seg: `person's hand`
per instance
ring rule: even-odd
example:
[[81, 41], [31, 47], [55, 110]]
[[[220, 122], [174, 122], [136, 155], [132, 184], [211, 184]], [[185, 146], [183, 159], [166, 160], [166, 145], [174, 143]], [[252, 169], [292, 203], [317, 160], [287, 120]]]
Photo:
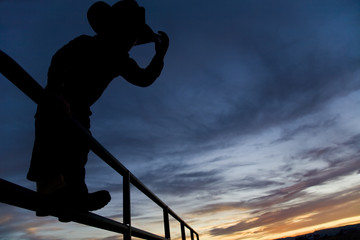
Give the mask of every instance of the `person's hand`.
[[169, 43], [169, 39], [166, 33], [162, 31], [158, 31], [158, 37], [156, 43], [155, 41], [155, 46], [156, 54], [157, 54], [163, 57], [166, 53], [168, 49]]

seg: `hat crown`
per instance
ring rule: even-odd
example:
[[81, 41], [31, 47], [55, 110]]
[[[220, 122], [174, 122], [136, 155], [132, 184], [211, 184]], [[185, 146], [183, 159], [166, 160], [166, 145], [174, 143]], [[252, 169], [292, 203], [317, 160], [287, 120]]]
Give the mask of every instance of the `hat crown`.
[[95, 2], [89, 9], [87, 13], [87, 17], [90, 24], [93, 29], [96, 33], [103, 33], [110, 30], [111, 25], [114, 25], [114, 27], [118, 27], [125, 24], [130, 25], [141, 22], [145, 23], [145, 12], [143, 8], [138, 5], [136, 1], [132, 0], [124, 0], [120, 1], [111, 6], [102, 1]]
[[106, 3], [102, 1], [98, 1], [93, 4], [88, 10], [87, 15], [88, 21], [93, 30], [97, 33], [103, 33], [105, 30], [109, 20], [109, 12], [111, 11], [111, 7]]

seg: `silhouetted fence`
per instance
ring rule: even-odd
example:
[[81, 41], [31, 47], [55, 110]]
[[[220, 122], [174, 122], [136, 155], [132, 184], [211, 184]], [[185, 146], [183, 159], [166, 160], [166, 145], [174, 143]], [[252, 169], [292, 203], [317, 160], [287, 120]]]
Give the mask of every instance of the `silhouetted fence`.
[[[191, 240], [195, 239], [199, 240], [199, 235], [173, 211], [153, 193], [110, 153], [75, 120], [71, 123], [76, 125], [76, 129], [86, 136], [90, 142], [90, 149], [113, 169], [123, 177], [123, 223], [118, 222], [90, 212], [81, 212], [71, 211], [71, 220], [75, 222], [114, 232], [123, 234], [125, 240], [130, 240], [132, 236], [144, 239], [152, 239], [156, 240], [171, 239], [169, 216], [171, 216], [180, 223], [180, 227], [182, 240], [186, 239], [185, 229], [189, 229]], [[163, 211], [164, 237], [156, 235], [146, 231], [136, 228], [131, 225], [131, 207], [130, 185], [134, 186], [160, 207]], [[37, 104], [44, 92], [44, 89], [19, 65], [10, 57], [0, 50], [0, 72]], [[1, 202], [30, 210], [36, 211], [36, 205], [38, 197], [37, 193], [33, 191], [0, 178], [0, 189], [1, 193], [0, 198]]]

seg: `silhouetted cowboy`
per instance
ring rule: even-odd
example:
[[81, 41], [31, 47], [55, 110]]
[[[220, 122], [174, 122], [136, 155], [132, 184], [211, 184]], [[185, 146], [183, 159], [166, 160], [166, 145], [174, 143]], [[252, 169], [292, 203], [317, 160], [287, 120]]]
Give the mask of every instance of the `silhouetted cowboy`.
[[[53, 56], [48, 73], [48, 82], [45, 89], [47, 94], [39, 105], [35, 117], [35, 139], [28, 179], [37, 183], [37, 190], [50, 205], [43, 205], [37, 212], [38, 216], [48, 215], [50, 210], [59, 206], [84, 211], [90, 211], [102, 208], [111, 200], [110, 194], [104, 190], [89, 194], [85, 181], [85, 166], [89, 149], [88, 141], [70, 126], [68, 120], [72, 117], [81, 123], [85, 128], [90, 129], [90, 107], [101, 95], [111, 81], [118, 76], [137, 86], [146, 87], [152, 84], [161, 73], [163, 66], [163, 60], [168, 48], [169, 40], [164, 32], [159, 31], [156, 35], [145, 22], [145, 10], [132, 0], [124, 0], [116, 3], [112, 6], [100, 1], [92, 5], [88, 11], [88, 20], [92, 28], [97, 34], [93, 36], [82, 35], [71, 41], [63, 47]], [[156, 52], [150, 64], [144, 69], [139, 67], [135, 61], [129, 57], [128, 51], [135, 45], [142, 44], [155, 41], [155, 48]]]

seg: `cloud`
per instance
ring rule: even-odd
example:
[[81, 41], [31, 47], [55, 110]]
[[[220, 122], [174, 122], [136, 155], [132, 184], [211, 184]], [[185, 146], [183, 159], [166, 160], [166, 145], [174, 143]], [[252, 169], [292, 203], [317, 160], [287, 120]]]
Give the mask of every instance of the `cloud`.
[[[317, 200], [291, 205], [281, 208], [270, 208], [259, 211], [255, 220], [251, 221], [248, 219], [239, 222], [229, 227], [223, 228], [216, 228], [211, 230], [210, 233], [215, 236], [228, 235], [258, 227], [263, 227], [268, 231], [274, 231], [270, 228], [281, 228], [280, 224], [288, 224], [287, 221], [290, 222], [296, 218], [305, 214], [313, 213], [313, 215], [307, 223], [302, 222], [300, 223], [311, 227], [311, 224], [320, 223], [326, 219], [327, 221], [337, 219], [338, 215], [343, 209], [342, 209], [346, 203], [353, 211], [358, 205], [355, 200], [359, 197], [359, 191], [357, 190], [350, 194], [344, 194], [344, 195], [337, 193]], [[354, 212], [352, 216], [356, 216], [358, 213]], [[299, 228], [299, 226], [293, 227], [294, 229]], [[288, 226], [287, 230], [292, 229]]]
[[112, 236], [108, 237], [102, 239], [104, 240], [122, 240], [123, 238], [124, 237], [117, 235], [113, 235], [115, 236]]
[[180, 168], [178, 164], [166, 164], [166, 165], [154, 168], [149, 171], [144, 172], [140, 177], [141, 181], [146, 182], [148, 186], [156, 192], [163, 194], [167, 194], [179, 197], [186, 196], [190, 196], [195, 193], [199, 195], [202, 193], [216, 191], [218, 183], [222, 181], [222, 177], [220, 175], [220, 170], [218, 171], [215, 170], [207, 171], [198, 170], [188, 171], [185, 169], [191, 169], [190, 165], [186, 167], [182, 166]]
[[[288, 164], [306, 164], [307, 161], [311, 162], [324, 161], [327, 165], [317, 169], [315, 165], [304, 172], [299, 168], [294, 165], [294, 170], [289, 170], [288, 182], [280, 183], [271, 180], [263, 182], [255, 178], [246, 178], [241, 181], [238, 187], [252, 187], [253, 189], [261, 187], [272, 186], [272, 190], [265, 192], [262, 196], [252, 198], [248, 200], [232, 201], [223, 200], [217, 203], [209, 203], [198, 210], [195, 214], [205, 214], [205, 216], [230, 212], [251, 213], [245, 217], [239, 216], [239, 221], [227, 227], [217, 227], [209, 232], [214, 236], [228, 235], [247, 230], [262, 227], [264, 231], [275, 232], [279, 229], [279, 225], [284, 225], [286, 230], [300, 228], [306, 226], [314, 226], [326, 221], [335, 220], [342, 217], [346, 218], [346, 213], [355, 216], [359, 213], [356, 209], [356, 200], [359, 196], [359, 185], [355, 183], [349, 183], [345, 179], [358, 173], [360, 166], [358, 140], [358, 135], [354, 135], [334, 145], [315, 148], [300, 153]], [[350, 206], [353, 212], [348, 212], [344, 213], [342, 209], [344, 205]], [[305, 217], [306, 214], [312, 214], [312, 216]], [[302, 215], [305, 216], [298, 221], [297, 220]]]
[[[327, 167], [319, 169], [314, 168], [304, 172], [294, 172], [292, 176], [288, 176], [289, 179], [294, 179], [295, 183], [286, 187], [280, 188], [272, 191], [266, 196], [254, 199], [249, 202], [251, 206], [255, 206], [263, 208], [267, 208], [280, 203], [292, 200], [301, 196], [304, 194], [304, 190], [314, 186], [320, 186], [330, 181], [333, 181], [342, 177], [350, 175], [356, 172], [360, 168], [360, 164], [359, 157], [360, 159], [359, 151], [345, 155], [346, 148], [343, 144], [339, 144], [336, 148], [329, 147], [313, 149], [300, 156], [300, 159], [303, 158], [309, 161], [318, 161], [323, 159], [328, 163]], [[353, 138], [357, 138], [357, 136], [350, 138], [351, 140], [343, 142], [345, 145], [349, 142], [353, 143]]]
[[275, 144], [280, 143], [286, 141], [292, 140], [297, 137], [298, 134], [307, 134], [305, 133], [313, 134], [317, 134], [326, 129], [328, 129], [338, 124], [338, 120], [339, 116], [337, 116], [330, 119], [326, 119], [328, 120], [321, 121], [305, 124], [298, 126], [294, 129], [283, 129], [281, 135], [278, 139], [273, 142]]
[[[134, 88], [125, 84], [112, 83], [112, 89], [108, 89], [103, 100], [109, 108], [104, 108], [100, 104], [94, 107], [94, 131], [111, 144], [121, 144], [125, 150], [119, 150], [122, 155], [128, 156], [152, 153], [157, 156], [170, 149], [182, 148], [180, 154], [196, 149], [217, 147], [225, 143], [231, 144], [231, 141], [298, 118], [316, 111], [330, 100], [342, 94], [346, 94], [359, 88], [360, 81], [346, 77], [357, 68], [359, 56], [353, 53], [358, 47], [357, 41], [360, 37], [358, 29], [358, 13], [351, 7], [357, 3], [349, 1], [349, 5], [339, 6], [346, 12], [346, 16], [338, 10], [337, 1], [314, 3], [310, 1], [268, 3], [256, 4], [249, 1], [238, 2], [232, 1], [219, 7], [217, 2], [211, 1], [206, 6], [194, 2], [188, 10], [189, 14], [173, 37], [175, 42], [166, 59], [164, 71], [157, 83], [145, 90]], [[203, 28], [203, 19], [210, 14], [212, 4], [217, 6], [216, 18], [207, 19], [207, 28]], [[180, 9], [187, 6], [183, 3], [178, 3]], [[119, 95], [126, 100], [119, 102]], [[346, 48], [353, 51], [342, 51]], [[108, 131], [110, 125], [113, 131]], [[302, 126], [308, 128], [316, 126]]]
[[55, 230], [59, 229], [52, 225], [57, 223], [57, 219], [53, 218], [36, 218], [35, 213], [13, 207], [9, 207], [8, 205], [1, 205], [2, 218], [0, 221], [4, 221], [0, 226], [0, 236], [4, 237], [4, 239], [15, 239], [38, 240], [45, 239], [54, 240], [58, 240], [62, 238], [54, 236], [45, 236], [40, 230], [51, 229]]
[[268, 180], [261, 179], [261, 177], [252, 177], [248, 176], [246, 177], [237, 181], [240, 182], [231, 186], [239, 190], [241, 189], [245, 190], [252, 189], [261, 189], [266, 188], [270, 186], [277, 186], [282, 185], [284, 184], [276, 181]]

